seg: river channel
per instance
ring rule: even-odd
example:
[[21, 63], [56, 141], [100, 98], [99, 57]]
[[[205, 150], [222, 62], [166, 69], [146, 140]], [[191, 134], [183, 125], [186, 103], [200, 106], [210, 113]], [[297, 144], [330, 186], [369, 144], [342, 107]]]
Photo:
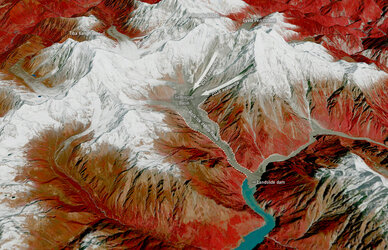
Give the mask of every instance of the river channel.
[[240, 165], [237, 161], [233, 152], [228, 143], [222, 140], [220, 136], [218, 124], [211, 120], [206, 112], [199, 107], [201, 103], [206, 100], [207, 96], [197, 96], [195, 97], [187, 95], [175, 95], [173, 103], [173, 107], [184, 119], [187, 125], [192, 129], [201, 133], [206, 136], [212, 141], [221, 149], [223, 150], [227, 157], [228, 162], [237, 170], [246, 175], [247, 177], [242, 185], [242, 194], [248, 206], [265, 220], [265, 225], [257, 229], [245, 236], [241, 244], [237, 249], [241, 250], [246, 249], [253, 249], [255, 246], [263, 241], [265, 236], [275, 227], [275, 221], [274, 217], [264, 211], [257, 202], [254, 196], [256, 189], [255, 183], [261, 180], [261, 174], [257, 173], [254, 173]]
[[303, 150], [316, 141], [315, 137], [319, 135], [335, 135], [356, 140], [365, 140], [386, 147], [386, 145], [374, 141], [368, 138], [357, 138], [343, 133], [322, 128], [319, 124], [312, 119], [309, 119], [311, 127], [310, 137], [308, 142], [302, 145], [288, 155], [273, 154], [263, 160], [255, 173], [241, 166], [237, 161], [233, 152], [228, 143], [222, 140], [220, 134], [218, 124], [211, 120], [208, 116], [207, 112], [201, 109], [200, 105], [206, 100], [208, 96], [196, 95], [189, 95], [185, 90], [179, 94], [175, 95], [171, 103], [166, 105], [172, 108], [182, 116], [188, 126], [192, 129], [205, 135], [221, 149], [224, 151], [231, 166], [247, 176], [242, 185], [242, 194], [247, 205], [254, 211], [264, 219], [265, 223], [264, 225], [245, 236], [240, 244], [236, 249], [241, 250], [248, 250], [252, 249], [263, 241], [265, 236], [268, 235], [275, 226], [275, 220], [273, 216], [263, 210], [257, 202], [254, 196], [256, 189], [256, 185], [261, 181], [261, 177], [269, 163], [284, 161], [296, 155]]

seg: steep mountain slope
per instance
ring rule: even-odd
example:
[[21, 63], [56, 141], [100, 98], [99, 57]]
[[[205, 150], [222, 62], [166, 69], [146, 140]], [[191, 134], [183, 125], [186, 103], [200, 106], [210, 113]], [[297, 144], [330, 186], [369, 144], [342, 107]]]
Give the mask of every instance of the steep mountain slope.
[[224, 0], [96, 1], [3, 1], [0, 8], [0, 196], [0, 249], [100, 248], [105, 249], [232, 249], [239, 246], [245, 235], [264, 225], [264, 220], [246, 204], [241, 186], [246, 177], [256, 187], [255, 198], [260, 206], [275, 218], [276, 225], [263, 242], [257, 242], [256, 249], [385, 249], [388, 245], [387, 203], [388, 199], [388, 130], [388, 86], [386, 35], [386, 6], [384, 1], [258, 1]]

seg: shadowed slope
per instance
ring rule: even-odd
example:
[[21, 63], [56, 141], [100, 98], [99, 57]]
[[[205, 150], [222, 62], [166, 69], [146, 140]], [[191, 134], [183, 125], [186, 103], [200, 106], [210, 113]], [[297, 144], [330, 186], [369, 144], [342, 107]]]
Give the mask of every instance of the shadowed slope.
[[178, 165], [187, 179], [191, 179], [191, 185], [200, 193], [215, 200], [219, 204], [239, 210], [243, 209], [246, 205], [241, 193], [241, 184], [245, 176], [230, 166], [223, 151], [207, 137], [200, 133], [195, 131], [188, 127], [183, 118], [170, 109], [163, 109], [166, 116], [165, 121], [171, 128], [171, 132], [163, 133], [159, 133], [159, 138], [155, 141], [155, 145], [161, 154], [166, 155], [168, 161], [170, 161]]
[[[349, 154], [357, 154], [371, 168], [386, 176], [387, 172], [387, 151], [384, 146], [362, 140], [356, 140], [330, 135], [316, 136], [317, 141], [296, 156], [288, 160], [268, 165], [262, 180], [281, 181], [279, 185], [260, 185], [256, 194], [259, 201], [266, 209], [274, 212], [277, 218], [277, 226], [260, 248], [267, 249], [274, 245], [289, 248], [303, 249], [307, 246], [312, 249], [329, 249], [332, 245], [336, 250], [345, 247], [348, 241], [356, 247], [360, 246], [380, 248], [386, 246], [380, 212], [377, 219], [374, 211], [369, 211], [364, 215], [363, 207], [345, 192], [346, 185], [341, 185], [341, 180], [326, 176], [321, 179], [315, 176], [319, 169], [336, 169]], [[237, 88], [209, 97], [202, 106], [208, 113], [210, 118], [219, 124], [222, 138], [229, 143], [236, 154], [236, 158], [242, 166], [253, 169], [267, 156], [275, 153], [287, 155], [308, 141], [311, 128], [307, 118], [311, 116], [325, 127], [355, 136], [371, 138], [382, 142], [386, 134], [385, 117], [382, 109], [385, 105], [381, 97], [385, 95], [384, 86], [377, 82], [372, 90], [364, 89], [343, 81], [328, 80], [308, 83], [309, 89], [303, 90], [302, 85], [296, 85], [290, 101], [276, 97], [241, 96]], [[220, 204], [239, 210], [245, 207], [239, 193], [240, 186], [244, 178], [234, 174], [235, 170], [228, 166], [224, 155], [212, 164], [210, 159], [218, 159], [216, 154], [219, 150], [207, 137], [189, 128], [180, 116], [169, 110], [165, 110], [167, 123], [172, 128], [172, 132], [160, 134], [160, 138], [156, 142], [157, 148], [184, 171], [186, 178], [192, 179], [191, 185], [201, 193], [215, 200]], [[373, 95], [379, 95], [379, 98], [372, 98]], [[384, 192], [380, 194], [384, 199]], [[361, 223], [360, 218], [366, 222]]]
[[[308, 121], [294, 111], [290, 102], [283, 100], [277, 96], [273, 97], [240, 95], [238, 88], [233, 89], [208, 98], [203, 104], [201, 108], [209, 114], [209, 118], [218, 123], [222, 139], [229, 143], [235, 153], [237, 161], [243, 166], [253, 171], [256, 171], [261, 161], [275, 152], [279, 154], [287, 155], [308, 141], [309, 132], [311, 131]], [[304, 111], [304, 116], [306, 116], [307, 110], [303, 103], [299, 102], [302, 106], [300, 109]], [[301, 93], [296, 93], [297, 97]]]
[[294, 35], [287, 37], [287, 39], [300, 41], [307, 39], [320, 43], [330, 51], [336, 59], [341, 59], [348, 58], [360, 62], [364, 62], [369, 64], [374, 63], [381, 69], [387, 72], [387, 68], [388, 48], [386, 42], [386, 32], [388, 24], [386, 17], [388, 5], [386, 1], [372, 0], [355, 0], [333, 1], [326, 0], [312, 1], [307, 0], [301, 1], [269, 0], [244, 0], [249, 5], [242, 11], [228, 16], [240, 24], [250, 19], [251, 15], [255, 17], [265, 17], [273, 13], [278, 12], [283, 13], [285, 22], [291, 26], [290, 30], [295, 31]]
[[[386, 196], [380, 188], [374, 188], [366, 189], [367, 193], [355, 192], [351, 197], [345, 190], [349, 185], [346, 178], [341, 178], [332, 174], [326, 175], [319, 179], [315, 178], [319, 168], [335, 169], [349, 158], [349, 153], [357, 154], [367, 162], [373, 159], [373, 163], [381, 168], [387, 168], [386, 160], [388, 156], [388, 151], [380, 147], [366, 142], [350, 140], [335, 136], [318, 136], [317, 141], [294, 157], [286, 161], [272, 163], [267, 166], [267, 171], [262, 175], [262, 180], [279, 181], [283, 184], [273, 185], [258, 185], [256, 195], [258, 201], [268, 209], [272, 209], [277, 220], [277, 226], [268, 236], [285, 246], [300, 249], [342, 249], [346, 248], [383, 249], [387, 246], [384, 229], [380, 226], [384, 223], [384, 212], [374, 210], [377, 205], [365, 203], [363, 205], [364, 200], [373, 198], [382, 199]], [[364, 184], [367, 175], [358, 181], [361, 188], [367, 185], [375, 185], [375, 181], [369, 184]], [[258, 249], [266, 249], [263, 245]], [[368, 193], [372, 197], [367, 198]]]
[[311, 116], [326, 128], [359, 137], [366, 137], [383, 144], [388, 136], [387, 125], [388, 127], [388, 115], [387, 111], [388, 105], [388, 96], [387, 85], [388, 79], [384, 79], [367, 89], [363, 89], [352, 83], [330, 80], [325, 80], [312, 82], [312, 89], [307, 93], [307, 97], [310, 103]]
[[14, 107], [15, 103], [15, 98], [11, 91], [4, 89], [0, 88], [0, 117], [2, 117], [4, 116]]
[[[37, 52], [37, 49], [42, 46], [47, 47], [57, 42], [61, 42], [68, 38], [79, 40], [85, 39], [84, 37], [70, 34], [69, 31], [73, 29], [78, 21], [72, 17], [81, 16], [87, 16], [92, 14], [98, 17], [102, 21], [99, 31], [102, 32], [114, 24], [120, 32], [130, 36], [134, 35], [138, 32], [127, 26], [127, 22], [134, 7], [134, 0], [122, 0], [118, 1], [106, 0], [84, 0], [75, 2], [73, 1], [44, 1], [8, 0], [0, 7], [0, 63], [1, 67], [9, 67], [16, 59], [22, 55], [29, 55], [33, 52]], [[27, 46], [34, 49], [23, 48]]]
[[248, 212], [238, 212], [218, 205], [213, 201], [199, 194], [191, 188], [189, 182], [169, 174], [136, 167], [136, 157], [132, 156], [129, 150], [122, 150], [106, 144], [98, 145], [96, 150], [89, 152], [81, 148], [81, 144], [89, 139], [90, 135], [79, 136], [86, 127], [79, 125], [70, 124], [61, 129], [51, 129], [43, 132], [28, 144], [26, 153], [28, 165], [22, 168], [17, 181], [29, 180], [30, 191], [11, 204], [21, 205], [38, 201], [38, 205], [44, 212], [39, 217], [27, 216], [27, 226], [31, 234], [26, 241], [30, 247], [42, 249], [63, 248], [85, 244], [85, 236], [91, 237], [96, 243], [111, 247], [115, 246], [123, 249], [144, 247], [149, 249], [167, 247], [182, 248], [213, 247], [221, 249], [234, 247], [241, 236], [261, 224], [261, 220]]

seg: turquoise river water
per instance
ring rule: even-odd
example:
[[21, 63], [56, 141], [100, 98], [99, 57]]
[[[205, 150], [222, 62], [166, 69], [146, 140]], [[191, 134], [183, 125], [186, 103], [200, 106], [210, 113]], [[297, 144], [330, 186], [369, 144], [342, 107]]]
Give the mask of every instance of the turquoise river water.
[[250, 250], [252, 249], [264, 240], [264, 238], [275, 226], [275, 219], [269, 214], [264, 211], [258, 204], [254, 196], [255, 191], [256, 191], [255, 187], [251, 188], [249, 186], [246, 178], [242, 185], [242, 193], [247, 205], [262, 217], [263, 217], [265, 221], [265, 225], [253, 231], [247, 235], [243, 238], [243, 242], [235, 250]]

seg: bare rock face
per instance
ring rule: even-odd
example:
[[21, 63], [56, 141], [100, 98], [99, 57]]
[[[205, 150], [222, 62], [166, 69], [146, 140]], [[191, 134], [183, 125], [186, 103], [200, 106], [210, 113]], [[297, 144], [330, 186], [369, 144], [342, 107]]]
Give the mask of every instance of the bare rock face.
[[[168, 0], [156, 1], [25, 1], [11, 0], [0, 3], [0, 249], [234, 249], [248, 242], [254, 249], [388, 249], [388, 103], [387, 26], [385, 1], [343, 1]], [[263, 235], [264, 240], [246, 237], [269, 223], [256, 207], [275, 220], [275, 226]], [[248, 200], [242, 184], [246, 179], [253, 190], [254, 208]]]

